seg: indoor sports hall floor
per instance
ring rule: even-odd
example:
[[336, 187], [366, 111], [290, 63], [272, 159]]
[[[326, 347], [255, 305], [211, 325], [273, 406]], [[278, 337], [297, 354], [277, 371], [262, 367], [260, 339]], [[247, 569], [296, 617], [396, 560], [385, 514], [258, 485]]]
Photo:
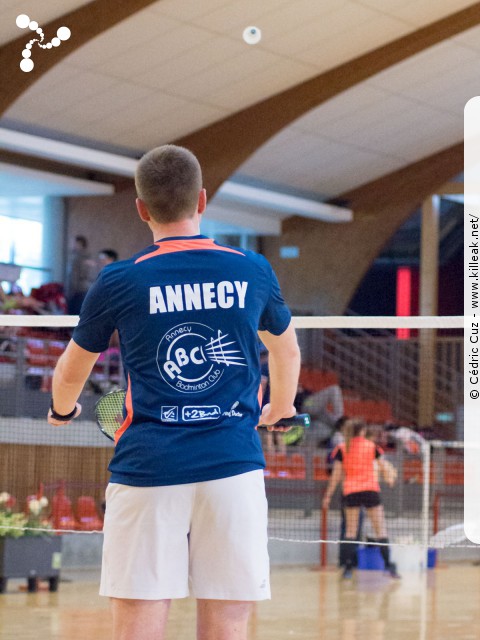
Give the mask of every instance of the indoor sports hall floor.
[[[473, 640], [480, 639], [480, 567], [469, 563], [445, 564], [428, 572], [427, 577], [416, 573], [405, 575], [401, 581], [392, 581], [376, 571], [359, 571], [353, 581], [341, 581], [337, 570], [316, 571], [309, 568], [272, 568], [273, 600], [257, 604], [251, 627], [250, 640], [280, 640], [287, 637], [296, 640]], [[8, 593], [0, 596], [0, 640], [96, 640], [110, 637], [110, 619], [107, 601], [97, 595], [98, 576], [95, 571], [64, 572], [58, 593], [51, 594], [44, 590], [30, 595], [20, 590], [21, 581], [10, 581]], [[168, 640], [190, 640], [195, 637], [194, 602], [189, 599], [174, 602], [167, 635]]]

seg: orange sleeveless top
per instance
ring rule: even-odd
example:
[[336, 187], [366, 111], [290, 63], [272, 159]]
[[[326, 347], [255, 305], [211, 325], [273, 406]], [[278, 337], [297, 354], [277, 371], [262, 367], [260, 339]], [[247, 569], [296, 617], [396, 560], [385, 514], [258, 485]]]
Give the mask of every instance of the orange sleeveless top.
[[380, 492], [380, 487], [378, 481], [375, 465], [375, 460], [381, 456], [383, 452], [375, 443], [361, 436], [351, 438], [348, 451], [346, 451], [345, 443], [338, 445], [332, 453], [332, 459], [342, 462], [344, 475], [343, 482], [343, 495], [366, 491], [371, 491]]

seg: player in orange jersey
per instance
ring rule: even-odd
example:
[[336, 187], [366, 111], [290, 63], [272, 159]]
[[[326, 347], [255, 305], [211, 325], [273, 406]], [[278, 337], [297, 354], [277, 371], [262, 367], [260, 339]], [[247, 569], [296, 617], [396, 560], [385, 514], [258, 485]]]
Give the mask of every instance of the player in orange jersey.
[[328, 508], [337, 485], [343, 481], [343, 503], [346, 519], [346, 533], [341, 545], [341, 555], [345, 560], [344, 578], [351, 577], [358, 544], [355, 542], [360, 510], [364, 506], [375, 533], [375, 539], [379, 544], [385, 567], [392, 577], [399, 577], [395, 565], [391, 561], [383, 506], [381, 502], [378, 474], [379, 471], [391, 487], [397, 478], [392, 466], [383, 459], [383, 451], [373, 442], [366, 438], [366, 424], [358, 420], [348, 420], [343, 427], [344, 442], [338, 445], [331, 455], [334, 462], [332, 474], [323, 499], [323, 507]]

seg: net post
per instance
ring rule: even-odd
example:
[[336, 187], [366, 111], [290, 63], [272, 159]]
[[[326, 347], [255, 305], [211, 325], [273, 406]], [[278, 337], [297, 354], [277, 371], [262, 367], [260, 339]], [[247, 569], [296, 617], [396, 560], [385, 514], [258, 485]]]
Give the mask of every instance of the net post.
[[[26, 364], [25, 352], [26, 340], [23, 336], [16, 336], [16, 355], [15, 390], [15, 415], [21, 415], [22, 409], [25, 405], [25, 378], [27, 369]], [[22, 316], [14, 316], [17, 318]]]
[[320, 537], [322, 541], [320, 545], [320, 566], [324, 569], [327, 565], [327, 548], [328, 526], [328, 510], [325, 506], [321, 510], [321, 528]]
[[431, 462], [431, 446], [429, 442], [425, 441], [422, 444], [423, 478], [422, 512], [421, 539], [421, 544], [424, 554], [424, 565], [423, 569], [426, 571], [428, 567], [429, 528], [430, 495], [430, 484]]
[[433, 506], [433, 530], [432, 532], [434, 536], [439, 530], [440, 507], [440, 502], [441, 496], [438, 492], [434, 497]]

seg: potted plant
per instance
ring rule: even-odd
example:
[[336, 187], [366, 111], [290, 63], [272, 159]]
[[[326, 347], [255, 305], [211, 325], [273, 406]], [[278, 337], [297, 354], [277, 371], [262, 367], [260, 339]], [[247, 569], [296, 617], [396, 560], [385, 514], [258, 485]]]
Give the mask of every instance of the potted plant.
[[31, 496], [27, 501], [27, 513], [19, 513], [14, 510], [16, 500], [9, 494], [3, 491], [0, 495], [0, 593], [6, 592], [8, 578], [26, 578], [28, 583], [28, 592], [38, 590], [38, 579], [46, 579], [49, 583], [49, 590], [54, 592], [58, 589], [61, 561], [61, 537], [54, 535], [45, 513], [49, 503], [44, 495]]

